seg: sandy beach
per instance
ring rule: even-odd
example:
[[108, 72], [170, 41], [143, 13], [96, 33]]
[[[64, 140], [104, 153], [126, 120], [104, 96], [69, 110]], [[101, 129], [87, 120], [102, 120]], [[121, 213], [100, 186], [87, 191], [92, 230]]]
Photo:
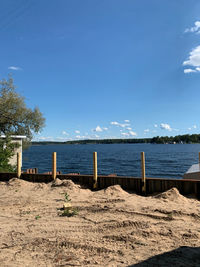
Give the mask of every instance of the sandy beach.
[[[177, 189], [173, 188], [166, 192], [154, 196], [144, 197], [124, 191], [119, 185], [112, 186], [106, 189], [93, 192], [74, 183], [70, 180], [62, 180], [57, 179], [53, 182], [48, 184], [40, 183], [33, 183], [14, 178], [7, 182], [0, 182], [0, 266], [124, 266], [200, 266], [200, 204], [198, 200], [182, 196]], [[77, 214], [71, 217], [61, 216], [66, 193], [68, 193], [72, 207], [78, 210]]]

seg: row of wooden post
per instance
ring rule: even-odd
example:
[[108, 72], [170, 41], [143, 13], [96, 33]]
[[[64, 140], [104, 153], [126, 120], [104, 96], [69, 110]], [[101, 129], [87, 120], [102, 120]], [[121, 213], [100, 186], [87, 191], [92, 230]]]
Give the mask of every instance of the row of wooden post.
[[[141, 169], [142, 177], [141, 175], [142, 185], [142, 193], [145, 194], [146, 194], [146, 184], [145, 165], [145, 153], [143, 152], [141, 152]], [[98, 177], [97, 172], [97, 152], [93, 152], [93, 188], [95, 189], [98, 187], [97, 178]], [[56, 152], [53, 152], [52, 155], [52, 178], [55, 179], [56, 179], [57, 169], [57, 157]], [[22, 160], [22, 156], [20, 152], [18, 153], [17, 154], [17, 177], [20, 178], [21, 176]], [[199, 153], [199, 165], [200, 163], [200, 151]]]
[[[144, 152], [141, 152], [141, 160], [142, 178], [142, 192], [145, 193], [146, 191], [146, 186], [145, 169], [145, 156]], [[97, 181], [97, 176], [98, 178], [97, 171], [97, 152], [93, 152], [93, 188], [96, 189], [98, 184]], [[52, 155], [52, 178], [55, 179], [56, 179], [57, 169], [57, 157], [56, 152], [53, 152]], [[17, 154], [17, 177], [20, 178], [21, 176], [22, 160], [22, 156], [20, 152], [18, 153]], [[200, 152], [199, 154], [199, 160], [200, 158]]]

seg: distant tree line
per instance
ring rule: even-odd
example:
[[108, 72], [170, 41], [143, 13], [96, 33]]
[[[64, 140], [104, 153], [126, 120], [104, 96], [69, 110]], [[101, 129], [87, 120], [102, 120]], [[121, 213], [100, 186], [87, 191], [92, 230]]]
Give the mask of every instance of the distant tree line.
[[187, 143], [185, 144], [192, 143], [200, 143], [200, 134], [196, 134], [188, 135], [190, 134], [186, 134], [184, 135], [179, 135], [174, 137], [170, 136], [172, 137], [164, 136], [166, 137], [162, 137], [156, 136], [158, 137], [154, 137], [151, 139], [151, 143], [163, 144], [170, 143]]
[[159, 136], [151, 138], [128, 139], [109, 139], [89, 140], [91, 139], [85, 140], [78, 140], [62, 142], [48, 142], [50, 141], [44, 142], [46, 141], [38, 142], [32, 142], [33, 145], [40, 145], [59, 144], [108, 144], [126, 144], [145, 143], [158, 144], [162, 144], [187, 143], [185, 144], [194, 143], [200, 143], [200, 134], [193, 134], [191, 135], [188, 134], [184, 135], [180, 135], [173, 137], [172, 135], [171, 137], [167, 136]]

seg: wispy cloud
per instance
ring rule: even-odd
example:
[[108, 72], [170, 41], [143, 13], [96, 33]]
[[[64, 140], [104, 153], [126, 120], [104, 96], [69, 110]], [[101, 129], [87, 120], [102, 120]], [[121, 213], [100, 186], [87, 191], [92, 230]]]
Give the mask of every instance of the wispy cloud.
[[172, 129], [170, 125], [169, 124], [161, 123], [160, 126], [161, 129], [165, 130], [172, 131]]
[[56, 136], [55, 141], [65, 141], [70, 140], [70, 138], [62, 137], [57, 137]]
[[49, 136], [48, 137], [46, 136], [41, 136], [37, 138], [37, 140], [46, 141], [50, 141], [54, 140], [54, 138]]
[[9, 66], [8, 68], [9, 70], [13, 70], [18, 71], [23, 69], [21, 67], [13, 66]]
[[107, 127], [103, 127], [103, 130], [107, 131], [109, 129]]
[[186, 29], [185, 32], [186, 33], [190, 32], [199, 34], [200, 32], [200, 21], [197, 21], [195, 22], [193, 27], [189, 28]]
[[184, 69], [184, 73], [191, 73], [198, 72], [194, 69], [189, 69], [191, 68], [187, 69]]
[[121, 132], [121, 135], [124, 136], [128, 137], [133, 136], [137, 136], [137, 133], [133, 131], [128, 131], [130, 132]]
[[123, 120], [127, 123], [129, 123], [131, 121], [129, 120]]
[[66, 131], [62, 131], [62, 134], [65, 135], [69, 135]]
[[196, 129], [197, 127], [197, 125], [193, 125], [193, 126], [188, 128], [188, 130]]
[[129, 136], [129, 134], [127, 133], [122, 132], [121, 135], [124, 136]]
[[149, 129], [145, 129], [144, 132], [146, 133], [150, 131]]
[[157, 128], [159, 126], [156, 124], [154, 124], [154, 127]]
[[125, 124], [114, 121], [115, 122], [110, 122], [111, 126], [112, 125], [118, 126], [123, 128], [131, 125], [129, 124], [131, 123], [125, 123]]
[[80, 134], [80, 131], [79, 130], [75, 130], [76, 135], [77, 134]]
[[137, 136], [137, 133], [133, 131], [129, 131], [129, 134], [132, 136]]

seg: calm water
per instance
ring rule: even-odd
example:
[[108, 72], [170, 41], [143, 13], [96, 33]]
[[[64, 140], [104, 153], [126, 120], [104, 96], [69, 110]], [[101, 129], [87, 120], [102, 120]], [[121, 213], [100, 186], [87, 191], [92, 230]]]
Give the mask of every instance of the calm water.
[[200, 144], [180, 144], [175, 145], [143, 144], [99, 144], [97, 145], [50, 145], [32, 146], [27, 150], [23, 152], [23, 170], [37, 167], [40, 173], [51, 171], [51, 166], [52, 152], [57, 152], [57, 169], [63, 173], [75, 172], [79, 172], [82, 174], [92, 174], [93, 152], [97, 150], [98, 156], [98, 173], [104, 175], [112, 173], [122, 176], [141, 176], [140, 163], [140, 152], [144, 150], [146, 161], [146, 176], [153, 177], [162, 177], [181, 178], [190, 166], [198, 162], [198, 153], [200, 150]]

